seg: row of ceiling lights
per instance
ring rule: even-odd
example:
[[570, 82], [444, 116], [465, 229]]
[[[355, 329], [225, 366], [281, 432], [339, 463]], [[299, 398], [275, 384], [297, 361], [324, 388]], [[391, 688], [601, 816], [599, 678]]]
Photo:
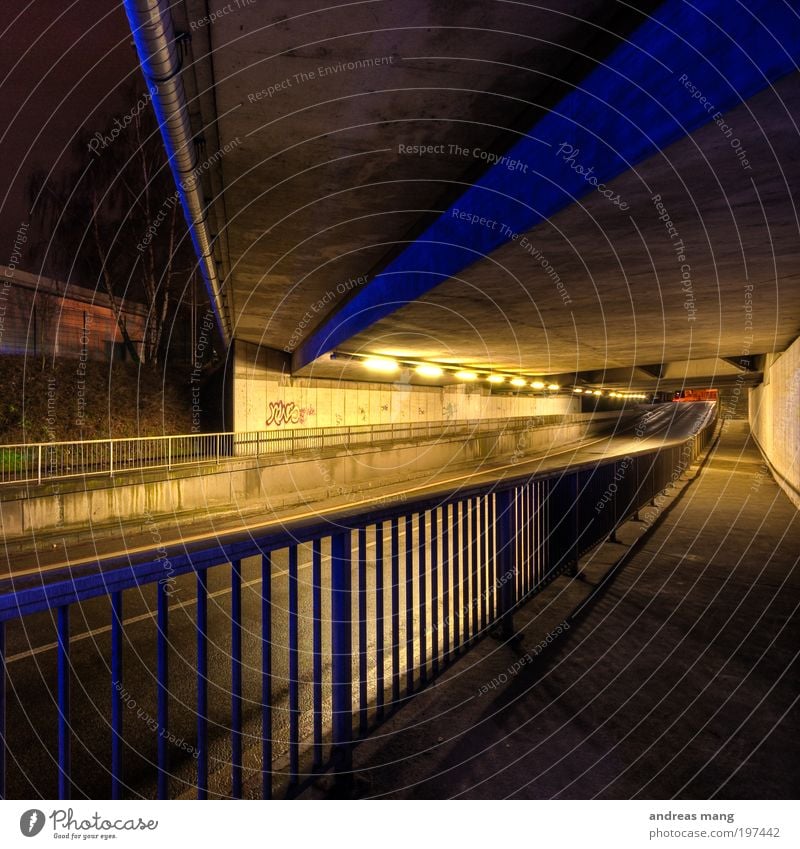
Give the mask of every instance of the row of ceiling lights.
[[580, 394], [599, 396], [620, 399], [631, 399], [642, 400], [648, 396], [644, 393], [621, 392], [613, 391], [607, 391], [599, 389], [592, 390], [590, 389], [583, 389], [579, 387], [574, 387], [573, 392]]
[[[529, 387], [533, 389], [554, 391], [560, 388], [558, 383], [546, 383], [540, 380], [528, 381], [521, 377], [512, 377], [495, 373], [479, 373], [474, 371], [461, 369], [446, 369], [437, 365], [426, 363], [409, 364], [419, 376], [427, 378], [440, 378], [446, 373], [461, 381], [468, 382], [476, 381], [482, 378], [491, 384], [498, 385], [508, 382], [512, 386], [516, 388]], [[368, 357], [362, 360], [363, 365], [370, 370], [383, 373], [393, 373], [400, 369], [401, 363], [391, 358], [383, 357]]]
[[[520, 377], [513, 377], [496, 373], [479, 373], [474, 371], [461, 369], [446, 369], [438, 365], [427, 363], [402, 363], [392, 358], [368, 356], [361, 359], [362, 364], [369, 370], [386, 374], [398, 371], [402, 365], [413, 368], [419, 376], [433, 379], [442, 377], [446, 372], [459, 380], [466, 382], [476, 381], [481, 378], [494, 385], [500, 385], [507, 382], [515, 388], [530, 388], [536, 390], [556, 391], [560, 389], [559, 384], [535, 379], [530, 381]], [[574, 386], [573, 393], [607, 397], [621, 400], [632, 399], [641, 400], [647, 397], [644, 393], [621, 392], [598, 389], [592, 390]]]

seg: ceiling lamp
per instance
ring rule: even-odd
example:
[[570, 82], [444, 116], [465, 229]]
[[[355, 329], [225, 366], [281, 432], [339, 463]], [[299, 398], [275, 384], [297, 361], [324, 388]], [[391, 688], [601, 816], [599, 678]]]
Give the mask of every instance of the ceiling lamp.
[[477, 375], [475, 372], [464, 370], [455, 373], [455, 377], [460, 380], [465, 381], [473, 381], [477, 379]]
[[600, 396], [602, 395], [602, 391], [600, 390], [594, 390], [593, 394], [596, 396]]
[[522, 387], [527, 385], [525, 379], [517, 377], [510, 381], [511, 385], [517, 387]]
[[583, 393], [583, 389], [579, 387], [574, 387], [573, 392], [580, 394]]
[[422, 377], [435, 378], [441, 377], [443, 373], [443, 369], [436, 365], [426, 364], [423, 363], [415, 367], [415, 372]]
[[537, 380], [533, 380], [535, 381], [532, 381], [531, 386], [533, 389], [540, 390], [545, 388], [545, 384], [541, 381]]
[[559, 389], [559, 384], [555, 383], [550, 383], [547, 388], [551, 391], [555, 391]]
[[363, 360], [363, 364], [367, 369], [378, 372], [387, 373], [391, 373], [397, 371], [400, 365], [394, 359], [379, 357], [370, 357]]
[[505, 379], [502, 375], [492, 374], [487, 377], [487, 382], [494, 384], [499, 384], [504, 383]]

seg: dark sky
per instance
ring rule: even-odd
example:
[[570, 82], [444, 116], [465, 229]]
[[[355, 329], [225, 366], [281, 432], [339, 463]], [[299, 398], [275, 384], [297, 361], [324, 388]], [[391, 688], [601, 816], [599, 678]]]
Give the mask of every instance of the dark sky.
[[[67, 157], [73, 135], [85, 124], [90, 133], [102, 128], [111, 116], [126, 109], [120, 94], [132, 82], [143, 86], [123, 6], [113, 0], [77, 0], [73, 3], [57, 0], [2, 0], [0, 7], [0, 102], [4, 106], [0, 129], [0, 265], [8, 265], [17, 230], [22, 222], [27, 221], [26, 183], [31, 170], [59, 168]], [[19, 267], [35, 270], [23, 260]]]

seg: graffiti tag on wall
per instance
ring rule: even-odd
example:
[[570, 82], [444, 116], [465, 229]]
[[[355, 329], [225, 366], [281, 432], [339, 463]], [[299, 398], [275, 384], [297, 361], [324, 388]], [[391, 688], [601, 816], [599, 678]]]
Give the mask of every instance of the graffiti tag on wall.
[[305, 423], [306, 418], [315, 415], [315, 409], [313, 406], [307, 407], [297, 407], [295, 402], [287, 402], [280, 400], [278, 401], [268, 402], [268, 415], [265, 424], [268, 427], [272, 426], [277, 427], [291, 426]]

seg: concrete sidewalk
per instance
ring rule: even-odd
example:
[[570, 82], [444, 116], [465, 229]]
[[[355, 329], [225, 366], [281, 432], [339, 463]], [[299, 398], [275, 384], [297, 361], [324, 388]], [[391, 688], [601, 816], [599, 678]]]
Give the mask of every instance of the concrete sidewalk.
[[[673, 798], [794, 798], [800, 786], [800, 741], [797, 734], [800, 630], [798, 626], [800, 515], [769, 475], [744, 423], [727, 423], [701, 472], [681, 489], [604, 592], [578, 616], [570, 617], [623, 548], [604, 544], [582, 565], [582, 579], [560, 579], [516, 616], [522, 641], [508, 646], [489, 636], [355, 749], [358, 795], [403, 798]], [[619, 537], [629, 544], [643, 532], [643, 523], [628, 522]], [[537, 654], [536, 646], [550, 633], [551, 643]]]

